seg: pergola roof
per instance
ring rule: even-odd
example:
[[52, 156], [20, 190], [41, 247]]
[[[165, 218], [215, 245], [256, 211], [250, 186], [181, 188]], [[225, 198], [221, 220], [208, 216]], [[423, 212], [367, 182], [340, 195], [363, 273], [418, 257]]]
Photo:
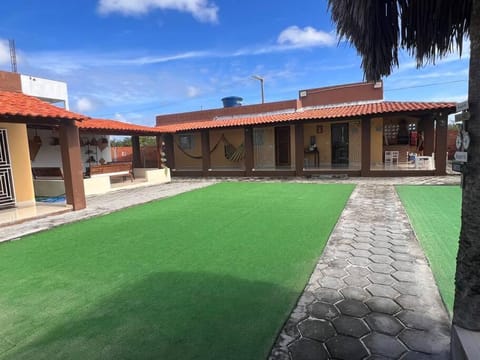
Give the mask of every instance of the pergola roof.
[[115, 135], [129, 135], [134, 134], [141, 135], [152, 136], [160, 134], [160, 130], [158, 128], [139, 125], [113, 120], [107, 119], [94, 119], [90, 118], [78, 123], [78, 126], [81, 131], [92, 131]]
[[453, 112], [455, 109], [455, 103], [451, 102], [401, 102], [381, 101], [361, 104], [323, 106], [318, 108], [304, 109], [298, 109], [294, 111], [270, 114], [258, 114], [238, 115], [230, 117], [225, 117], [213, 119], [207, 119], [181, 123], [157, 126], [158, 131], [170, 133], [194, 130], [257, 125], [297, 121], [308, 120], [335, 120], [343, 118], [351, 118], [367, 116], [380, 116], [386, 114], [423, 112], [428, 111], [444, 111]]

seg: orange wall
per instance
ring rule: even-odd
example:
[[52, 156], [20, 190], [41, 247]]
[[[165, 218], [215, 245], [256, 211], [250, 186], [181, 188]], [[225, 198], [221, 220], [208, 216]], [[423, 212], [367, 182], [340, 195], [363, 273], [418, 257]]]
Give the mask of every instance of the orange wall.
[[[361, 159], [361, 126], [359, 120], [345, 120], [347, 121], [335, 122], [325, 122], [309, 124], [304, 124], [304, 148], [308, 148], [310, 144], [310, 137], [315, 136], [320, 158], [320, 164], [331, 164], [331, 123], [349, 123], [349, 163], [360, 165]], [[316, 127], [320, 125], [320, 129]]]
[[13, 177], [15, 196], [17, 205], [28, 204], [33, 203], [35, 199], [31, 169], [27, 132], [26, 125], [22, 124], [1, 123], [0, 128], [7, 129], [9, 150]]

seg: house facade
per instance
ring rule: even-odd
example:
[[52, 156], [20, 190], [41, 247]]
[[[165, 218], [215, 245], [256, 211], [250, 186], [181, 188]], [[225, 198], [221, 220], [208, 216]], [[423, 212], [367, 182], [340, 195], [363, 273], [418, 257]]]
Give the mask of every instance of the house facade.
[[[102, 193], [113, 190], [112, 178], [124, 175], [129, 175], [146, 184], [156, 184], [170, 181], [169, 171], [162, 165], [160, 155], [154, 167], [146, 169], [141, 160], [139, 136], [154, 136], [159, 139], [160, 133], [156, 128], [131, 124], [107, 119], [93, 119], [86, 116], [68, 111], [68, 97], [65, 83], [25, 76], [16, 73], [0, 72], [0, 209], [35, 207], [37, 197], [65, 195], [66, 202], [74, 210], [80, 210], [86, 207], [86, 195]], [[113, 166], [110, 149], [110, 135], [123, 135], [132, 136], [133, 159], [127, 164]], [[97, 174], [89, 174], [90, 169], [95, 168]], [[61, 103], [61, 107], [51, 105]], [[160, 144], [156, 152], [160, 154]]]
[[234, 103], [232, 107], [157, 116], [156, 121], [157, 128], [164, 134], [167, 151], [167, 162], [174, 176], [307, 176], [327, 174], [343, 174], [354, 176], [442, 175], [446, 173], [447, 155], [447, 116], [455, 110], [455, 103], [411, 102], [392, 102], [383, 100], [383, 83], [349, 84], [325, 88], [300, 90], [298, 99], [246, 106]]
[[0, 91], [0, 209], [11, 207], [25, 207], [35, 205], [35, 194], [32, 175], [30, 153], [33, 148], [40, 146], [38, 137], [29, 139], [27, 132], [27, 126], [57, 127], [59, 142], [59, 150], [63, 164], [64, 184], [67, 204], [71, 205], [74, 210], [84, 209], [86, 205], [83, 183], [83, 172], [80, 161], [79, 135], [77, 122], [82, 121], [83, 116], [49, 104], [36, 98], [13, 91]]

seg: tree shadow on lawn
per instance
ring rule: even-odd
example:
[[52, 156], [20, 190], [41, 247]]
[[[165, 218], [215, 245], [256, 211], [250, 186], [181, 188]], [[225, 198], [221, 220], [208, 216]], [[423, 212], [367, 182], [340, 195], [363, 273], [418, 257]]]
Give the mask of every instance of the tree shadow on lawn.
[[53, 319], [52, 324], [46, 323], [42, 331], [4, 354], [0, 358], [11, 359], [226, 359], [265, 359], [276, 337], [299, 295], [277, 285], [206, 273], [192, 273], [170, 272], [151, 274], [142, 280], [120, 289], [112, 295], [72, 313], [65, 319]]

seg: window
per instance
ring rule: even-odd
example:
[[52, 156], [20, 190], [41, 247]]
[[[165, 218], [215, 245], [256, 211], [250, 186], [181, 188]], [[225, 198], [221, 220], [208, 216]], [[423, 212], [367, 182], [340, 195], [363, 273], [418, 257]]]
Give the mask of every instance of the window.
[[189, 150], [193, 149], [194, 145], [193, 144], [193, 134], [181, 134], [183, 135], [179, 135], [179, 143], [180, 147], [184, 150]]
[[397, 144], [397, 141], [399, 126], [398, 124], [385, 124], [384, 129], [384, 137], [385, 145]]

